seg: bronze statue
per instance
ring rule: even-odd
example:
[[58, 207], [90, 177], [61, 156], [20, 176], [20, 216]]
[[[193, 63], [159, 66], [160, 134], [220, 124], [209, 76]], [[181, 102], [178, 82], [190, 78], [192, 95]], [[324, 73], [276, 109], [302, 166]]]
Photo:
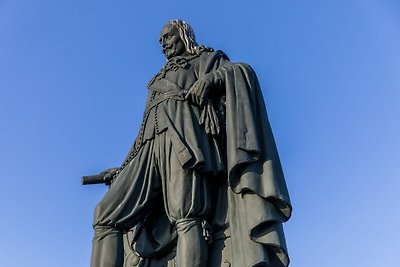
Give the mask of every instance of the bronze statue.
[[94, 233], [91, 267], [147, 266], [210, 267], [232, 266], [236, 267], [259, 266], [281, 267], [289, 264], [282, 225], [291, 216], [291, 206], [280, 162], [268, 120], [261, 91], [254, 71], [246, 64], [230, 62], [226, 54], [197, 44], [193, 31], [189, 25], [181, 20], [172, 20], [163, 27], [160, 36], [160, 43], [167, 60], [166, 64], [148, 83], [148, 95], [142, 125], [134, 143], [121, 167], [108, 169], [99, 175], [86, 178], [88, 183], [105, 182], [109, 184], [109, 190], [95, 209], [94, 222]]

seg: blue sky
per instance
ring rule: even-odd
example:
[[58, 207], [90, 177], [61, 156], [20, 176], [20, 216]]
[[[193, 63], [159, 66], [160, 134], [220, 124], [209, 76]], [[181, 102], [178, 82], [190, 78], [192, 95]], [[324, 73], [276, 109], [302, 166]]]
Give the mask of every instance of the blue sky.
[[108, 189], [103, 186], [80, 186], [80, 176], [98, 172], [121, 163], [134, 139], [142, 118], [147, 82], [165, 62], [158, 44], [158, 34], [164, 22], [179, 17], [189, 22], [195, 30], [199, 43], [226, 51], [232, 61], [246, 62], [253, 66], [259, 76], [294, 207], [293, 218], [284, 225], [292, 267], [354, 267], [398, 266], [400, 211], [399, 204], [400, 122], [400, 2], [391, 0], [208, 1], [132, 1], [0, 0], [0, 166], [2, 181], [0, 188], [0, 265], [6, 267], [35, 266], [42, 267], [89, 266], [92, 234], [91, 223], [94, 207]]

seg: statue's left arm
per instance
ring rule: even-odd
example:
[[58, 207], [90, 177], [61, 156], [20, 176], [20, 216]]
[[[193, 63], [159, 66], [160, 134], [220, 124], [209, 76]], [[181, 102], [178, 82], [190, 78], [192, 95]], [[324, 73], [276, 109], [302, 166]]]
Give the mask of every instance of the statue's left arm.
[[221, 130], [220, 123], [221, 117], [218, 111], [221, 97], [225, 95], [225, 90], [224, 86], [225, 82], [225, 77], [220, 71], [222, 68], [229, 69], [232, 64], [227, 56], [221, 51], [216, 51], [214, 52], [204, 52], [200, 57], [200, 62], [198, 70], [198, 79], [190, 88], [186, 95], [186, 100], [202, 108], [202, 113], [200, 117], [200, 123], [204, 128], [207, 134], [214, 136], [219, 134]]

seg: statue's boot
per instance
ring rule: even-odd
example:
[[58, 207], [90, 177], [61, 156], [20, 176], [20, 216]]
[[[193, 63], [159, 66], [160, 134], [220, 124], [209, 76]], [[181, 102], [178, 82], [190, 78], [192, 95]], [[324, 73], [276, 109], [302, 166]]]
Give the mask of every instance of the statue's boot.
[[176, 221], [178, 237], [177, 248], [177, 253], [176, 258], [178, 267], [207, 267], [208, 249], [208, 243], [205, 239], [203, 235], [203, 229], [201, 224], [201, 220], [190, 218], [180, 220]]
[[95, 232], [93, 240], [91, 262], [91, 267], [123, 267], [124, 258], [123, 243], [122, 232], [112, 227], [106, 226], [95, 226], [94, 229]]

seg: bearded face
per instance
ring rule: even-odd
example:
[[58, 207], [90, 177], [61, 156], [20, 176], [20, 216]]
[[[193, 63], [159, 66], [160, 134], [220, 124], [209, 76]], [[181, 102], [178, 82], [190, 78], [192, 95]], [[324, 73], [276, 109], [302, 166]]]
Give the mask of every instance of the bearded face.
[[160, 34], [160, 38], [159, 41], [162, 47], [163, 52], [165, 55], [167, 59], [169, 59], [176, 56], [182, 55], [186, 50], [185, 44], [183, 42], [180, 36], [179, 31], [175, 26], [169, 23], [164, 26]]

